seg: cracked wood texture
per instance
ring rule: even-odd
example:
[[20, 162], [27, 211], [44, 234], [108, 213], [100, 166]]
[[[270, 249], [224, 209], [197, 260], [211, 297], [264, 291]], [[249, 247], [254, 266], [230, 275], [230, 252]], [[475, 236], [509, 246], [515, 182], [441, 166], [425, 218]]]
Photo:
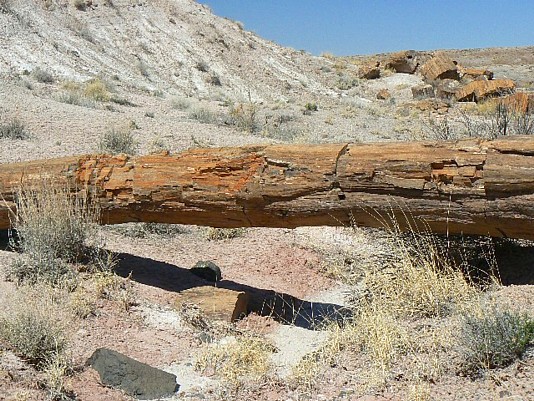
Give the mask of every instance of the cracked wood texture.
[[512, 137], [492, 141], [475, 139], [452, 142], [438, 142], [302, 145], [272, 145], [209, 149], [192, 149], [176, 155], [162, 154], [135, 157], [100, 155], [91, 155], [0, 165], [0, 194], [5, 201], [0, 201], [0, 228], [9, 228], [8, 209], [14, 207], [14, 194], [20, 186], [38, 185], [44, 180], [51, 180], [78, 190], [88, 190], [101, 205], [103, 224], [110, 224], [135, 221], [205, 225], [217, 227], [292, 227], [318, 225], [356, 225], [380, 227], [394, 215], [401, 229], [409, 229], [415, 225], [439, 233], [457, 233], [486, 235], [534, 240], [534, 137]]

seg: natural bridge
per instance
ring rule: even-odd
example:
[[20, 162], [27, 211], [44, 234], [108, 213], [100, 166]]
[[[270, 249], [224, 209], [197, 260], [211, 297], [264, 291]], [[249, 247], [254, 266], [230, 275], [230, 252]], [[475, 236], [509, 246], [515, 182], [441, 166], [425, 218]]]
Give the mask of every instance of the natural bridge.
[[315, 145], [264, 145], [229, 148], [192, 149], [176, 155], [166, 153], [134, 157], [127, 156], [89, 155], [0, 165], [0, 228], [5, 229], [10, 226], [9, 211], [15, 208], [15, 194], [18, 188], [38, 185], [44, 180], [66, 185], [74, 191], [87, 190], [99, 204], [102, 211], [102, 223], [111, 224], [136, 221], [204, 225], [219, 227], [290, 227], [320, 225], [344, 225], [381, 226], [393, 214], [401, 229], [409, 229], [413, 222], [423, 221], [426, 228], [438, 233], [457, 233], [486, 235], [534, 240], [534, 137], [507, 137], [496, 140], [469, 139], [450, 142], [355, 143]]

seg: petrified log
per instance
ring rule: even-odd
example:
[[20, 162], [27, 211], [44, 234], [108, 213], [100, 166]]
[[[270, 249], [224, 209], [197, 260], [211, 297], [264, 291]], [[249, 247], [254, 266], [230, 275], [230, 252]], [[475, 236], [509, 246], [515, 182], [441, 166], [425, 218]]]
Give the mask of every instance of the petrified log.
[[201, 286], [184, 290], [178, 293], [175, 303], [177, 309], [180, 311], [184, 308], [188, 308], [191, 303], [199, 307], [200, 311], [210, 320], [229, 323], [234, 322], [247, 315], [249, 296], [246, 292], [208, 286]]
[[137, 221], [205, 225], [220, 227], [260, 226], [265, 227], [291, 227], [318, 225], [358, 225], [378, 227], [393, 214], [402, 230], [423, 219], [427, 228], [435, 232], [474, 234], [519, 238], [534, 240], [534, 137], [511, 137], [492, 141], [477, 139], [441, 143], [437, 142], [306, 145], [270, 145], [207, 149], [192, 149], [176, 155], [161, 154], [135, 157], [100, 155], [93, 155], [0, 165], [0, 217], [0, 228], [9, 228], [8, 208], [14, 208], [14, 193], [18, 186], [38, 184], [46, 177], [68, 184], [73, 188], [88, 190], [100, 204], [102, 211], [102, 223], [108, 224]]

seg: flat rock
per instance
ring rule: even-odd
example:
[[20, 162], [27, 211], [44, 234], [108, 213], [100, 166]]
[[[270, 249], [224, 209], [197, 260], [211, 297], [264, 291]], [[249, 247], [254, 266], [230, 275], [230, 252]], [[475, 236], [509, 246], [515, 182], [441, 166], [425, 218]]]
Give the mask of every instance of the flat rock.
[[205, 316], [210, 320], [221, 321], [229, 323], [239, 319], [247, 314], [249, 295], [242, 291], [237, 291], [209, 286], [201, 286], [192, 288], [182, 291], [177, 295], [176, 304], [176, 308], [181, 311], [183, 304], [192, 304], [197, 305]]
[[473, 101], [478, 102], [489, 97], [503, 95], [512, 92], [515, 88], [515, 84], [513, 80], [507, 79], [499, 79], [495, 80], [479, 80], [473, 81], [458, 89], [456, 92], [455, 96], [458, 101]]
[[139, 399], [153, 399], [170, 396], [178, 390], [179, 386], [176, 382], [176, 376], [172, 374], [150, 366], [126, 356], [118, 352], [105, 348], [100, 348], [95, 351], [92, 356], [88, 359], [87, 364], [97, 371], [103, 384], [109, 386], [122, 390], [130, 395]]

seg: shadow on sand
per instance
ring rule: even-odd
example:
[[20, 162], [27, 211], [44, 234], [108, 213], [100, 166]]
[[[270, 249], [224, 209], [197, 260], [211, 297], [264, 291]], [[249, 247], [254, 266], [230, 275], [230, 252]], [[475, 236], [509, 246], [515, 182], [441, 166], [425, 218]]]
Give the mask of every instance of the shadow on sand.
[[[319, 329], [322, 323], [336, 321], [340, 323], [346, 318], [350, 316], [350, 311], [340, 305], [302, 300], [288, 294], [280, 293], [270, 290], [253, 287], [224, 279], [223, 271], [223, 279], [216, 283], [217, 287], [227, 289], [246, 292], [250, 295], [249, 312], [254, 312], [264, 316], [270, 316], [274, 319], [284, 324], [289, 324], [308, 329]], [[119, 265], [115, 270], [118, 275], [125, 277], [131, 275], [131, 279], [139, 283], [163, 289], [172, 292], [178, 292], [195, 287], [214, 284], [192, 274], [188, 269], [179, 267], [171, 264], [129, 254], [121, 253], [119, 257]]]

